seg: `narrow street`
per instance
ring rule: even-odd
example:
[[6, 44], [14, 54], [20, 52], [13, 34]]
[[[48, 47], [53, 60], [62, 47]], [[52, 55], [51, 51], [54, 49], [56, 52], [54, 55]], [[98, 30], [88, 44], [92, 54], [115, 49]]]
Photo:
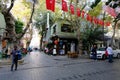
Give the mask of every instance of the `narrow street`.
[[120, 60], [115, 58], [113, 63], [108, 63], [106, 59], [105, 61], [101, 60], [96, 61], [89, 59], [84, 59], [78, 58], [74, 59], [70, 58], [67, 58], [67, 56], [51, 56], [47, 55], [42, 52], [34, 51], [35, 52], [31, 52], [30, 56], [29, 54], [24, 58], [24, 62], [23, 64], [18, 66], [18, 70], [16, 71], [11, 72], [10, 70], [10, 66], [5, 66], [7, 67], [0, 68], [0, 80], [120, 80]]

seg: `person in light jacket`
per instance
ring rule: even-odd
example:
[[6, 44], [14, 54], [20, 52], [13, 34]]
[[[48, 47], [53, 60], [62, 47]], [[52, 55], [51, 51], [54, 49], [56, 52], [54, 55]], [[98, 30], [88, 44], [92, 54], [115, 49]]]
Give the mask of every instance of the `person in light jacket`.
[[108, 62], [112, 63], [113, 61], [113, 50], [110, 44], [107, 49], [108, 55]]

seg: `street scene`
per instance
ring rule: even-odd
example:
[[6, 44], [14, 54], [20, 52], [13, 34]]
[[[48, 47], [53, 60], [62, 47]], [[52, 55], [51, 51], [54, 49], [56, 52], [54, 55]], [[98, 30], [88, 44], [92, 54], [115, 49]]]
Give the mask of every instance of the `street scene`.
[[0, 0], [0, 80], [120, 80], [120, 0]]
[[10, 65], [2, 66], [1, 65], [0, 72], [0, 80], [34, 80], [119, 80], [120, 78], [120, 59], [114, 59], [114, 63], [108, 63], [108, 60], [101, 60], [95, 61], [91, 59], [88, 59], [88, 57], [83, 56], [76, 59], [72, 58], [74, 59], [69, 58], [66, 56], [51, 56], [47, 55], [42, 52], [34, 51], [36, 52], [31, 52], [30, 54], [26, 55], [26, 56], [23, 63], [18, 65], [18, 70], [16, 71], [11, 72], [10, 69]]

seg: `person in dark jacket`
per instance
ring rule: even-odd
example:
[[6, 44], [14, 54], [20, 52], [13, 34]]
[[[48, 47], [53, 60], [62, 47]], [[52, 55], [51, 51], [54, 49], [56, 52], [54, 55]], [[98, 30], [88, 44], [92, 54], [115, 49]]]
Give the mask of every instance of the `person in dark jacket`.
[[92, 52], [94, 61], [95, 60], [97, 60], [97, 45], [93, 45]]
[[14, 48], [11, 53], [12, 56], [12, 60], [11, 71], [13, 71], [14, 64], [15, 66], [15, 70], [17, 70], [18, 60], [18, 55], [19, 51], [17, 47], [18, 46], [14, 46]]

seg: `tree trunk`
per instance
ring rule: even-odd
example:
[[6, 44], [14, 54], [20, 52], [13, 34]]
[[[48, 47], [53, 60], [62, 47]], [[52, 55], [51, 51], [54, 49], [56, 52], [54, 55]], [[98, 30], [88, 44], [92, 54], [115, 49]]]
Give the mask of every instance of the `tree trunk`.
[[113, 47], [114, 46], [113, 41], [114, 40], [116, 27], [118, 20], [115, 20], [115, 22], [113, 26], [113, 33], [111, 41], [111, 46]]
[[[5, 38], [7, 38], [9, 42], [14, 41], [15, 41], [16, 36], [15, 29], [15, 20], [13, 16], [10, 12], [14, 4], [14, 0], [11, 0], [11, 4], [9, 8], [5, 7], [2, 7], [2, 13], [4, 16], [6, 24], [6, 32], [7, 30]], [[5, 4], [4, 6], [6, 6]]]
[[78, 45], [78, 53], [81, 55], [83, 51], [82, 50], [82, 42], [81, 38], [80, 29], [77, 29], [77, 33]]
[[40, 50], [42, 50], [42, 47], [43, 35], [41, 35], [40, 44]]
[[[33, 6], [31, 15], [28, 23], [27, 24], [26, 28], [24, 29], [23, 33], [17, 35], [15, 31], [15, 21], [14, 17], [10, 12], [12, 8], [14, 5], [15, 0], [11, 0], [11, 4], [9, 8], [5, 7], [1, 9], [3, 10], [1, 11], [5, 18], [6, 26], [6, 32], [7, 30], [6, 35], [4, 38], [5, 39], [9, 40], [8, 41], [8, 43], [13, 43], [11, 44], [19, 43], [20, 40], [24, 35], [29, 28], [30, 27], [30, 23], [32, 23], [32, 19], [34, 11], [35, 5], [35, 3], [33, 3]], [[6, 5], [5, 4], [5, 6], [6, 6]], [[30, 40], [31, 40], [31, 39], [30, 38]]]
[[75, 34], [77, 34], [78, 44], [78, 51], [77, 52], [81, 55], [83, 52], [82, 46], [83, 48], [82, 43], [81, 35], [80, 28], [81, 26], [79, 25], [81, 25], [80, 22], [80, 21], [77, 16], [77, 6], [79, 1], [77, 0], [76, 0], [76, 4], [75, 9], [76, 18], [75, 25], [77, 33]]

